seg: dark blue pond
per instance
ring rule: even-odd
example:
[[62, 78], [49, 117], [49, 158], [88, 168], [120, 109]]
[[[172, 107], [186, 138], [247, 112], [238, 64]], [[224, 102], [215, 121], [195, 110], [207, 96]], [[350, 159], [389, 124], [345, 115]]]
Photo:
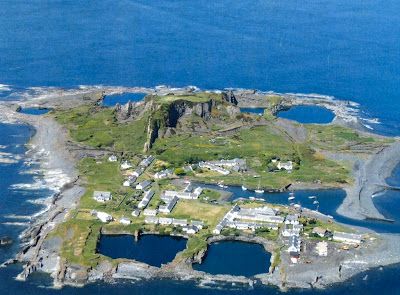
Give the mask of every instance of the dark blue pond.
[[103, 101], [103, 105], [108, 107], [113, 106], [114, 106], [118, 103], [122, 105], [128, 103], [129, 101], [134, 102], [142, 100], [145, 96], [147, 94], [141, 93], [123, 93], [125, 94], [121, 94], [109, 95], [105, 96]]
[[98, 253], [115, 259], [120, 258], [132, 259], [149, 264], [150, 265], [159, 267], [163, 264], [171, 262], [175, 257], [177, 253], [185, 249], [186, 245], [186, 239], [178, 237], [155, 235], [142, 235], [136, 243], [132, 235], [102, 235], [98, 244]]
[[332, 122], [334, 118], [334, 114], [329, 110], [323, 107], [315, 106], [295, 106], [286, 111], [282, 111], [278, 113], [278, 117], [292, 120], [296, 121], [300, 123], [309, 124], [324, 124]]
[[48, 113], [50, 110], [46, 108], [22, 108], [20, 111], [21, 113], [33, 115], [42, 115]]
[[242, 108], [240, 109], [242, 113], [246, 113], [257, 114], [262, 115], [264, 112], [264, 108]]
[[192, 267], [197, 270], [213, 274], [225, 274], [250, 277], [262, 273], [267, 273], [269, 270], [271, 254], [265, 251], [263, 247], [258, 244], [235, 241], [222, 241], [224, 242], [213, 243], [209, 246], [207, 254], [202, 264], [196, 264]]

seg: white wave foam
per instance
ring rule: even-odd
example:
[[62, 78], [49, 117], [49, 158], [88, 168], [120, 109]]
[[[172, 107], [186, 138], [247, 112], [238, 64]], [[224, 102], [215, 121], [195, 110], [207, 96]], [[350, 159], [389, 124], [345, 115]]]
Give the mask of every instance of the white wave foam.
[[46, 189], [48, 188], [45, 182], [43, 181], [37, 180], [36, 182], [32, 183], [22, 183], [12, 184], [10, 187], [10, 189], [15, 190], [39, 190]]
[[380, 118], [361, 118], [361, 120], [371, 124], [381, 124], [380, 120], [378, 119]]
[[375, 129], [371, 126], [367, 124], [363, 124], [363, 126], [370, 130], [374, 130]]
[[30, 223], [26, 222], [4, 222], [1, 224], [11, 226], [20, 226], [25, 227], [29, 226]]
[[11, 91], [12, 89], [10, 85], [4, 84], [0, 84], [0, 91]]
[[50, 208], [52, 206], [49, 204], [47, 204], [45, 208], [35, 213], [35, 214], [31, 217], [36, 218], [47, 212]]
[[24, 215], [20, 215], [11, 214], [7, 215], [2, 216], [7, 219], [18, 219], [27, 220], [31, 220], [31, 216]]

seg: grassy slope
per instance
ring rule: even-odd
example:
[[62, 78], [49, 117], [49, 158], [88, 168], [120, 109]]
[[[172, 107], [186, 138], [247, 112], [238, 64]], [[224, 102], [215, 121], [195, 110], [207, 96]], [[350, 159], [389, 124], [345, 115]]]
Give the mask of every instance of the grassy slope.
[[134, 152], [141, 152], [147, 137], [146, 128], [147, 120], [145, 118], [132, 122], [121, 124], [117, 123], [112, 109], [96, 107], [92, 105], [86, 105], [67, 111], [57, 111], [54, 113], [55, 117], [59, 122], [67, 127], [73, 140], [89, 146], [100, 148], [111, 148], [117, 151]]
[[[343, 166], [323, 158], [318, 157], [308, 144], [297, 144], [290, 141], [287, 137], [268, 126], [261, 126], [248, 129], [243, 129], [236, 134], [220, 137], [216, 137], [211, 134], [201, 135], [186, 134], [157, 140], [153, 149], [160, 159], [178, 166], [188, 162], [197, 162], [201, 160], [245, 158], [250, 168], [260, 176], [260, 180], [254, 178], [250, 175], [245, 176], [232, 174], [222, 177], [217, 174], [210, 174], [196, 175], [204, 181], [215, 181], [223, 179], [226, 183], [235, 184], [245, 183], [249, 186], [256, 187], [259, 181], [262, 187], [278, 188], [294, 181], [311, 182], [319, 180], [325, 183], [334, 184], [349, 181], [348, 170]], [[292, 174], [284, 172], [272, 173], [266, 172], [269, 160], [272, 156], [277, 156], [284, 160], [293, 160], [298, 157], [301, 163], [298, 170], [294, 170]]]

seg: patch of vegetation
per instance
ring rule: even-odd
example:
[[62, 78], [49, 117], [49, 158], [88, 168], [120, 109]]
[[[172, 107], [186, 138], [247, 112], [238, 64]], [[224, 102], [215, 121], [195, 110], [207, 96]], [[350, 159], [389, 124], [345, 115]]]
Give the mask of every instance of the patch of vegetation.
[[197, 93], [181, 95], [177, 95], [155, 96], [149, 96], [149, 99], [155, 99], [156, 102], [163, 104], [169, 104], [173, 102], [180, 101], [186, 101], [196, 103], [203, 103], [208, 102], [212, 99], [216, 100], [217, 101], [222, 101], [222, 94], [210, 93], [204, 92], [201, 92]]
[[121, 152], [141, 152], [146, 141], [147, 137], [147, 118], [145, 117], [135, 121], [126, 123], [118, 123], [113, 110], [109, 108], [103, 108], [96, 105], [85, 105], [66, 111], [54, 111], [53, 114], [56, 120], [68, 128], [71, 138], [77, 142], [90, 146], [98, 148], [109, 148]]
[[255, 235], [269, 240], [276, 241], [278, 237], [279, 234], [277, 233], [280, 231], [276, 230], [272, 230], [267, 228], [260, 228], [255, 230]]
[[218, 191], [213, 190], [209, 189], [204, 189], [200, 197], [201, 198], [207, 201], [218, 201], [220, 199], [221, 195]]
[[182, 252], [181, 257], [186, 258], [192, 258], [200, 252], [208, 248], [207, 239], [211, 236], [212, 236], [209, 231], [203, 230], [202, 231], [195, 235], [190, 237], [188, 241], [187, 242], [186, 249]]
[[179, 200], [179, 201], [169, 216], [175, 218], [182, 218], [190, 220], [199, 220], [205, 222], [209, 228], [214, 228], [226, 213], [230, 210], [230, 204], [222, 205], [218, 205], [205, 203], [198, 200]]
[[354, 146], [365, 145], [374, 146], [378, 146], [382, 144], [386, 144], [391, 142], [391, 139], [380, 139], [380, 138], [362, 134], [352, 129], [336, 125], [329, 125], [325, 126], [319, 125], [303, 125], [307, 128], [309, 136], [309, 142], [314, 145], [324, 149], [333, 150], [344, 150], [342, 151], [350, 150]]
[[303, 228], [304, 233], [306, 233], [311, 234], [313, 229], [316, 227], [320, 227], [328, 230], [332, 232], [336, 231], [352, 233], [353, 231], [347, 227], [346, 227], [335, 222], [325, 222], [321, 220], [313, 218], [307, 218], [303, 217], [299, 219], [300, 223], [302, 223], [304, 227]]
[[93, 267], [97, 265], [101, 257], [102, 256], [96, 253], [97, 243], [100, 233], [101, 223], [97, 221], [69, 219], [69, 220], [59, 225], [52, 234], [52, 236], [56, 236], [62, 238], [63, 242], [61, 249], [61, 256], [70, 263], [74, 263], [88, 267]]

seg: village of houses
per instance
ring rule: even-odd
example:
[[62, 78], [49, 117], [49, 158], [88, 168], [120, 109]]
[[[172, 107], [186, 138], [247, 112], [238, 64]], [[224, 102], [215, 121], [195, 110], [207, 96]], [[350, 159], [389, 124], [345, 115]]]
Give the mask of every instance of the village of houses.
[[[331, 231], [326, 228], [315, 226], [310, 234], [303, 231], [303, 224], [299, 221], [302, 214], [301, 206], [294, 206], [294, 214], [288, 214], [265, 204], [261, 204], [257, 207], [248, 208], [233, 204], [231, 208], [221, 219], [215, 227], [211, 229], [213, 235], [221, 235], [225, 229], [233, 229], [245, 232], [254, 232], [260, 229], [266, 229], [270, 231], [276, 231], [286, 246], [286, 251], [292, 263], [297, 263], [302, 254], [303, 248], [303, 240], [311, 237], [317, 240], [313, 250], [316, 255], [321, 257], [328, 256], [330, 249], [330, 244], [337, 245], [342, 245], [342, 249], [347, 250], [351, 247], [359, 247], [363, 241], [363, 236], [358, 234], [336, 231]], [[152, 188], [153, 183], [151, 179], [136, 181], [156, 159], [152, 155], [145, 157], [135, 168], [127, 160], [121, 163], [120, 168], [127, 176], [121, 186], [131, 187], [141, 192], [141, 200], [133, 209], [130, 217], [125, 216], [115, 221], [113, 216], [105, 212], [92, 210], [92, 215], [97, 217], [101, 222], [106, 223], [113, 221], [118, 222], [122, 225], [130, 225], [133, 219], [144, 215], [144, 223], [161, 226], [171, 226], [179, 229], [188, 235], [194, 235], [208, 225], [207, 220], [198, 220], [178, 219], [169, 216], [180, 200], [198, 200], [203, 192], [203, 188], [186, 181], [184, 190], [165, 190], [161, 192], [160, 197], [163, 204], [153, 209], [147, 207], [156, 193]], [[224, 175], [245, 170], [246, 161], [241, 159], [199, 162], [198, 167], [216, 172]], [[112, 200], [112, 193], [105, 191], [93, 191], [93, 199], [100, 203], [106, 203]], [[174, 177], [173, 170], [165, 169], [153, 174], [153, 180], [169, 179]], [[282, 163], [273, 158], [275, 165], [280, 169], [284, 169], [290, 172], [294, 165], [290, 161]], [[118, 162], [119, 158], [113, 155], [108, 158], [108, 162]]]

